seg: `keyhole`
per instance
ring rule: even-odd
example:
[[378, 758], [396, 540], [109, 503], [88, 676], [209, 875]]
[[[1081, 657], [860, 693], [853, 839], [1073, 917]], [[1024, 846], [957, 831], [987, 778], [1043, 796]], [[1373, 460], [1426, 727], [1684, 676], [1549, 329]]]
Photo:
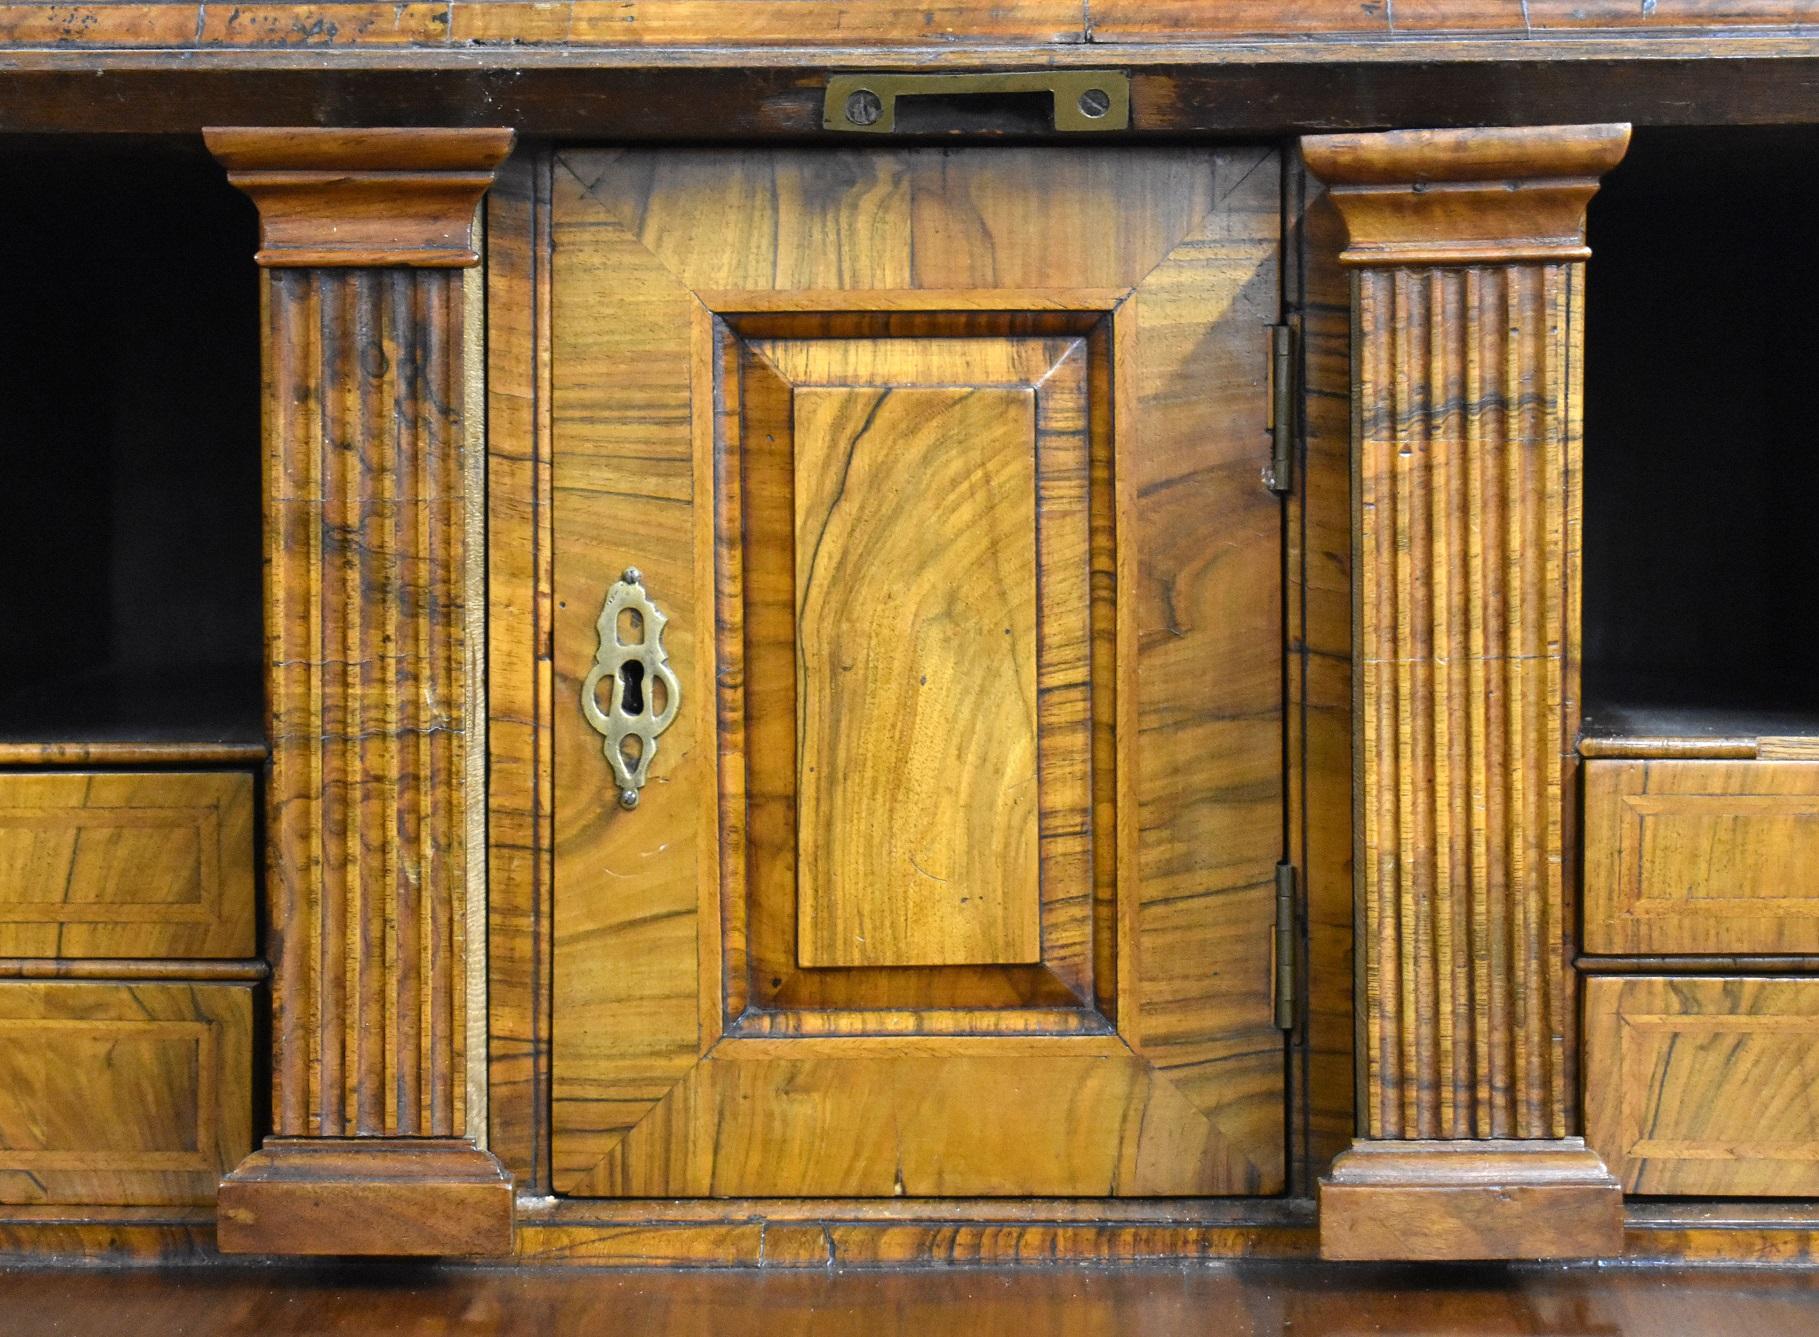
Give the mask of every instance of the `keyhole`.
[[645, 671], [643, 663], [637, 660], [629, 660], [622, 665], [619, 672], [622, 689], [621, 707], [624, 713], [635, 716], [644, 713], [644, 697], [643, 686]]

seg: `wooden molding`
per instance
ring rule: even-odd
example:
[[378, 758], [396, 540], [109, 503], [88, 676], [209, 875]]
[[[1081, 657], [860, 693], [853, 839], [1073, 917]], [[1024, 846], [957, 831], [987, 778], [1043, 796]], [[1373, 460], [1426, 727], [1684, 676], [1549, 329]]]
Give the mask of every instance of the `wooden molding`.
[[1630, 138], [1627, 124], [1464, 130], [1424, 130], [1307, 137], [1300, 142], [1309, 169], [1326, 184], [1349, 232], [1341, 262], [1352, 266], [1399, 266], [1582, 261], [1590, 255], [1584, 239], [1585, 210], [1603, 175], [1622, 159]]
[[[1316, 137], [1304, 142], [1310, 168], [1327, 179], [1351, 238], [1353, 328], [1356, 719], [1360, 1023], [1359, 1155], [1384, 1173], [1334, 1169], [1340, 1204], [1380, 1195], [1392, 1209], [1412, 1182], [1436, 1190], [1453, 1174], [1476, 1186], [1499, 1166], [1536, 1167], [1504, 1153], [1515, 1138], [1555, 1144], [1577, 1132], [1570, 893], [1578, 696], [1581, 374], [1584, 204], [1628, 140], [1625, 126]], [[1455, 1237], [1472, 1257], [1618, 1253], [1623, 1242], [1615, 1206], [1605, 1203], [1537, 1252], [1525, 1194], [1477, 1193]], [[1343, 1213], [1321, 1223], [1338, 1256], [1439, 1257], [1444, 1245], [1351, 1226]], [[1427, 1155], [1435, 1160], [1420, 1176], [1405, 1167]], [[1597, 1196], [1576, 1184], [1573, 1203]], [[1518, 1252], [1488, 1254], [1499, 1240]]]
[[[460, 1142], [470, 1129], [468, 1054], [470, 823], [483, 799], [471, 771], [471, 614], [480, 576], [471, 543], [469, 411], [477, 413], [466, 285], [451, 268], [474, 260], [469, 228], [479, 197], [512, 139], [505, 131], [217, 131], [209, 142], [258, 202], [266, 222], [265, 378], [267, 695], [270, 760], [266, 790], [269, 950], [273, 960], [273, 1124], [279, 1141], [232, 1176], [234, 1203], [293, 1203], [319, 1170], [345, 1189], [361, 1174], [433, 1217], [465, 1214], [473, 1186], [445, 1170], [457, 1144], [501, 1174], [493, 1159]], [[436, 1253], [451, 1234], [466, 1252], [509, 1250], [511, 1233], [490, 1216], [425, 1224], [374, 1198], [365, 1231], [387, 1233], [352, 1250], [334, 1211], [296, 1213], [279, 1228], [268, 1214], [223, 1230], [222, 1247], [305, 1253]], [[425, 1158], [423, 1138], [447, 1141], [442, 1159]], [[346, 1153], [324, 1160], [311, 1139]]]
[[217, 1238], [222, 1252], [298, 1255], [495, 1256], [513, 1251], [513, 1181], [490, 1154], [459, 1138], [382, 1142], [365, 1139], [273, 1138], [221, 1182], [218, 1201]]
[[252, 197], [259, 210], [262, 240], [256, 261], [267, 268], [387, 266], [462, 268], [479, 263], [474, 228], [477, 206], [515, 138], [509, 128], [437, 129], [210, 128], [204, 131], [205, 143], [228, 171], [230, 181]]
[[1359, 1142], [1339, 1157], [1319, 1190], [1320, 1255], [1327, 1260], [1461, 1260], [1570, 1258], [1620, 1254], [1623, 1246], [1624, 1204], [1616, 1181], [1579, 1137], [1541, 1141], [1459, 1141]]

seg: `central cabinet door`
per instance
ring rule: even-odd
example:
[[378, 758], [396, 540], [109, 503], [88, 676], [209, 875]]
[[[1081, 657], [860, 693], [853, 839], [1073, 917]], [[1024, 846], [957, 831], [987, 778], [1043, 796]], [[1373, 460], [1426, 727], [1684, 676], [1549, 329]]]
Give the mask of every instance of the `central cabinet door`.
[[[568, 151], [553, 161], [550, 292], [556, 628], [553, 1153], [557, 1191], [590, 1196], [1121, 1196], [1273, 1193], [1283, 1187], [1284, 1048], [1271, 1013], [1272, 872], [1282, 845], [1280, 507], [1265, 487], [1267, 327], [1279, 308], [1279, 163], [1271, 150], [996, 149]], [[649, 779], [627, 809], [594, 719], [645, 696], [673, 721], [653, 745], [622, 744]], [[594, 675], [595, 710], [581, 700], [603, 633], [665, 655], [677, 684]], [[658, 614], [602, 608], [630, 567]]]

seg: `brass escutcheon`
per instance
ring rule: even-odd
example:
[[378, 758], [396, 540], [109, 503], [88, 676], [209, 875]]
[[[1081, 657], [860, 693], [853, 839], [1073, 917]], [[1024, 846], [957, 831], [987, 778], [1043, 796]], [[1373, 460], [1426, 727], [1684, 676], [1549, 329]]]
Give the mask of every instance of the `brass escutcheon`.
[[[608, 591], [597, 621], [598, 647], [594, 662], [581, 687], [581, 708], [589, 724], [605, 739], [603, 751], [611, 766], [621, 808], [636, 808], [657, 749], [657, 739], [675, 719], [680, 703], [680, 685], [660, 641], [668, 619], [649, 597], [637, 568], [631, 567]], [[610, 703], [602, 710], [598, 696], [601, 683], [611, 678]], [[624, 632], [636, 631], [636, 639], [628, 639]], [[663, 701], [660, 709], [656, 703], [660, 688]], [[622, 614], [631, 614], [623, 627]]]

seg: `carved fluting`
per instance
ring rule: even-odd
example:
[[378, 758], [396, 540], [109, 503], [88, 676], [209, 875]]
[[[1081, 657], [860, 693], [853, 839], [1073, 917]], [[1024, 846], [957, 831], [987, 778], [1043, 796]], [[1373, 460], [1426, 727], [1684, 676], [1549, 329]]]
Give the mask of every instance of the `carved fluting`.
[[1360, 268], [1355, 275], [1357, 405], [1359, 410], [1362, 817], [1367, 1037], [1364, 1136], [1424, 1139], [1561, 1138], [1571, 1131], [1563, 822], [1576, 710], [1571, 686], [1579, 444], [1576, 429], [1580, 264], [1529, 263], [1452, 268]]
[[1586, 204], [1628, 143], [1626, 125], [1316, 136], [1301, 146], [1347, 225], [1342, 263], [1352, 267], [1355, 495], [1356, 812], [1360, 1045], [1359, 1138], [1321, 1183], [1321, 1250], [1329, 1258], [1482, 1258], [1599, 1256], [1622, 1247], [1619, 1186], [1575, 1132], [1568, 858], [1578, 695], [1581, 361]]
[[511, 1178], [469, 1137], [469, 982], [482, 968], [468, 958], [469, 861], [482, 794], [467, 723], [478, 715], [469, 660], [470, 602], [480, 587], [471, 509], [481, 506], [465, 419], [475, 357], [460, 270], [477, 262], [476, 207], [513, 140], [506, 129], [378, 130], [232, 128], [205, 130], [206, 143], [259, 208], [266, 287], [264, 336], [267, 479], [268, 895], [273, 1007], [273, 1137], [221, 1182], [217, 1239], [223, 1252], [440, 1254], [509, 1252], [513, 1218]]
[[268, 302], [271, 396], [268, 591], [271, 680], [270, 861], [274, 884], [273, 947], [281, 972], [274, 1000], [276, 1129], [280, 1134], [446, 1136], [464, 1129], [464, 953], [466, 682], [460, 276], [447, 270], [377, 269], [275, 269]]

